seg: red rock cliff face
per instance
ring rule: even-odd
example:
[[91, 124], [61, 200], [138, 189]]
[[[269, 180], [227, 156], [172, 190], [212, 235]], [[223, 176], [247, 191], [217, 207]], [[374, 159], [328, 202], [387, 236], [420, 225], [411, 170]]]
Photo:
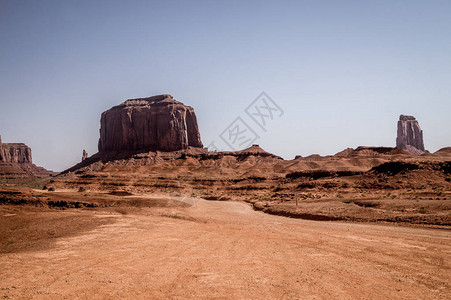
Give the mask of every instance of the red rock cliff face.
[[41, 167], [37, 166], [32, 163], [32, 153], [30, 147], [29, 147], [22, 143], [8, 143], [2, 144], [1, 137], [0, 138], [0, 178], [14, 178], [34, 176], [43, 176], [54, 175], [55, 173], [47, 170]]
[[172, 95], [161, 95], [152, 97], [127, 100], [127, 101], [104, 112], [101, 117], [101, 123], [99, 145], [99, 152], [104, 152], [122, 150], [137, 151], [141, 150], [146, 151], [175, 151], [185, 149], [189, 147], [203, 147], [200, 136], [197, 123], [197, 119], [193, 108], [185, 105], [173, 99]]
[[32, 162], [32, 155], [31, 150], [29, 147], [22, 143], [8, 143], [6, 144], [1, 144], [0, 148], [1, 152], [1, 156], [0, 160], [4, 162], [13, 163], [27, 163], [31, 164]]
[[401, 115], [398, 122], [397, 127], [397, 131], [396, 148], [404, 149], [408, 151], [413, 154], [421, 154], [425, 151], [423, 139], [423, 132], [420, 127], [415, 117], [411, 116]]
[[4, 162], [24, 164], [29, 164], [33, 163], [31, 156], [31, 148], [24, 144], [2, 144], [2, 155], [1, 155]]

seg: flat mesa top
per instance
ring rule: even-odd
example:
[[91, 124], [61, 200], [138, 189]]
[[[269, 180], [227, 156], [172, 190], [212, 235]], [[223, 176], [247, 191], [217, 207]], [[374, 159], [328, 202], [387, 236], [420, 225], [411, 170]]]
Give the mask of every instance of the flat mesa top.
[[416, 120], [417, 119], [413, 116], [404, 115], [400, 115], [400, 116], [399, 120], [402, 121]]
[[2, 143], [1, 145], [4, 147], [29, 147], [26, 144], [22, 143]]
[[172, 104], [178, 104], [182, 105], [184, 104], [174, 99], [172, 95], [168, 94], [161, 94], [163, 95], [159, 95], [148, 97], [143, 98], [129, 99], [127, 100], [121, 104], [114, 107], [113, 108], [135, 107], [144, 106], [160, 106]]

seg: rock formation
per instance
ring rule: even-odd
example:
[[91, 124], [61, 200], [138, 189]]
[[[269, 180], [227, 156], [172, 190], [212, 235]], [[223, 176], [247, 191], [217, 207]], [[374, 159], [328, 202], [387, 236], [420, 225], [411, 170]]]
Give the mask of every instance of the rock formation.
[[39, 176], [43, 176], [52, 175], [55, 173], [44, 169], [44, 168], [36, 166], [32, 162], [32, 155], [30, 147], [29, 147], [22, 143], [7, 143], [3, 144], [0, 136], [0, 177], [16, 177]]
[[13, 163], [32, 163], [32, 158], [31, 149], [23, 143], [9, 143], [3, 144], [0, 135], [0, 162]]
[[88, 157], [88, 152], [87, 154], [86, 150], [83, 149], [82, 157], [82, 161], [86, 160]]
[[22, 143], [9, 143], [5, 144], [2, 144], [2, 159], [4, 162], [15, 163], [27, 163], [31, 164], [32, 162], [32, 157], [31, 150], [29, 147]]
[[423, 138], [423, 132], [420, 127], [416, 119], [412, 116], [400, 115], [400, 117], [397, 126], [397, 131], [396, 148], [404, 149], [410, 153], [416, 155], [420, 155], [425, 153]]
[[133, 151], [175, 151], [189, 148], [190, 147], [203, 147], [200, 136], [197, 123], [197, 119], [193, 108], [185, 105], [173, 99], [172, 95], [159, 95], [147, 98], [131, 99], [104, 112], [101, 117], [101, 123], [99, 145], [99, 152], [122, 151], [120, 150]]

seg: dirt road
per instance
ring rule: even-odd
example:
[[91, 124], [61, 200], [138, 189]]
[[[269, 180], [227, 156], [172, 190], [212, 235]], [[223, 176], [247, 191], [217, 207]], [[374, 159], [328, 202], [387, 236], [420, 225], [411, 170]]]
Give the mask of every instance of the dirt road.
[[246, 203], [198, 201], [192, 207], [183, 208], [142, 209], [139, 214], [107, 214], [103, 212], [88, 212], [100, 217], [113, 217], [115, 222], [78, 236], [59, 239], [54, 247], [47, 250], [6, 254], [0, 254], [0, 296], [7, 298], [45, 298], [49, 299], [72, 298], [88, 299], [103, 298], [178, 298], [289, 299], [360, 298], [371, 299], [394, 298], [426, 298], [445, 299], [451, 296], [451, 231], [401, 227], [299, 220], [269, 215], [253, 211]]

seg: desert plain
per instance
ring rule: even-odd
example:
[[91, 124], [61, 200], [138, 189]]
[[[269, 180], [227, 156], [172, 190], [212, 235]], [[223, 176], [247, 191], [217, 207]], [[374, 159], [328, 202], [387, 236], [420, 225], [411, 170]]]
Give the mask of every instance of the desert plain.
[[[444, 299], [449, 298], [451, 245], [450, 224], [450, 195], [449, 182], [441, 170], [405, 170], [397, 174], [372, 175], [365, 181], [366, 174], [346, 176], [329, 175], [316, 179], [306, 176], [292, 179], [285, 176], [268, 178], [233, 169], [238, 178], [230, 178], [230, 166], [214, 168], [223, 171], [213, 174], [211, 166], [202, 166], [198, 159], [190, 157], [173, 162], [141, 167], [106, 166], [101, 171], [45, 178], [4, 180], [1, 187], [0, 230], [0, 293], [3, 298], [76, 298], [81, 299], [96, 298], [278, 298], [282, 299], [305, 298], [309, 299], [332, 298], [429, 298]], [[387, 183], [383, 188], [368, 185], [381, 175]]]
[[[313, 155], [286, 160], [255, 145], [239, 151], [209, 151], [203, 148], [193, 110], [165, 95], [155, 97], [129, 100], [102, 115], [99, 152], [89, 157], [85, 151], [80, 163], [58, 174], [33, 165], [30, 150], [23, 144], [4, 145], [0, 184], [0, 296], [5, 299], [185, 299], [450, 299], [451, 284], [451, 148], [444, 148], [433, 153], [424, 150], [421, 130], [414, 117], [401, 116], [398, 125], [398, 147], [367, 147], [349, 148], [330, 156]], [[151, 121], [157, 115], [160, 121]]]

